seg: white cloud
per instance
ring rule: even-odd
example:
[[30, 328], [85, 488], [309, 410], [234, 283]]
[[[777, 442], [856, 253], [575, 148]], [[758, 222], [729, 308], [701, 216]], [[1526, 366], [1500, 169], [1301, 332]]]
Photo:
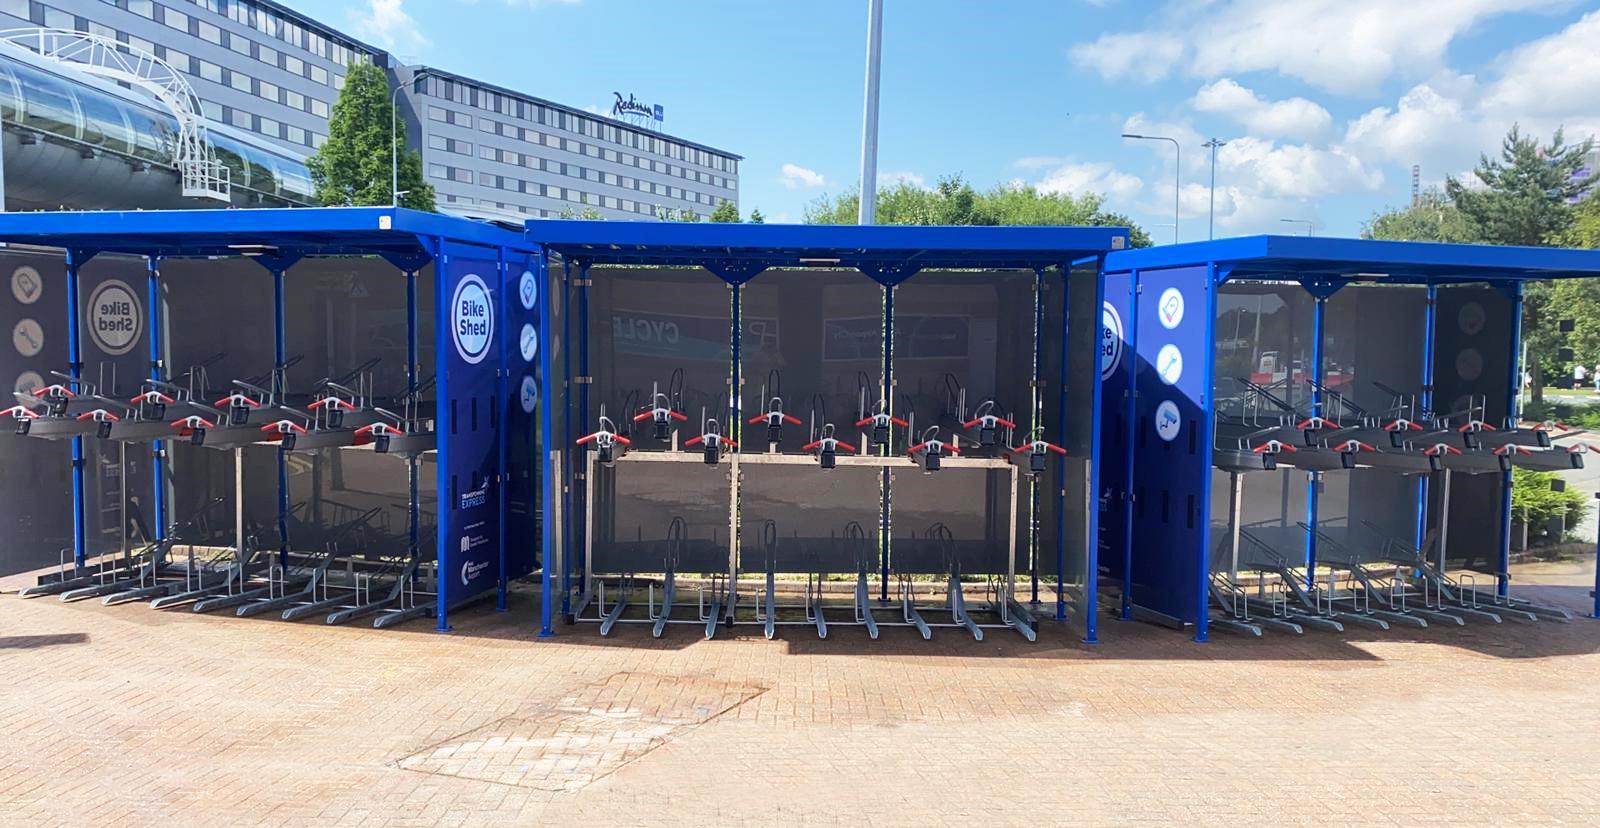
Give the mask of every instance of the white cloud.
[[788, 189], [817, 188], [823, 187], [826, 183], [824, 178], [821, 174], [809, 169], [790, 163], [784, 163], [782, 167], [779, 182]]
[[1247, 128], [1251, 133], [1275, 137], [1312, 138], [1325, 133], [1333, 120], [1327, 109], [1303, 97], [1294, 97], [1272, 102], [1229, 78], [1223, 78], [1201, 88], [1192, 99], [1192, 105], [1197, 111], [1218, 113], [1229, 117]]
[[1383, 186], [1384, 176], [1380, 170], [1370, 168], [1357, 157], [1340, 146], [1321, 148], [1301, 144], [1279, 145], [1267, 139], [1247, 137], [1231, 141], [1219, 149], [1217, 161], [1220, 178], [1225, 172], [1241, 176], [1243, 180], [1253, 182], [1255, 190], [1263, 195], [1274, 197], [1312, 198], [1356, 192], [1377, 190]]
[[1076, 44], [1069, 49], [1070, 58], [1081, 67], [1093, 69], [1109, 80], [1133, 79], [1146, 82], [1152, 82], [1166, 77], [1184, 54], [1184, 41], [1179, 35], [1165, 32], [1106, 33], [1092, 42]]
[[1105, 196], [1108, 201], [1114, 203], [1125, 202], [1136, 196], [1143, 188], [1144, 182], [1137, 176], [1117, 170], [1110, 162], [1065, 162], [1046, 174], [1035, 186], [1041, 193], [1078, 195], [1095, 194]]
[[1109, 79], [1160, 80], [1179, 66], [1194, 76], [1212, 78], [1255, 71], [1274, 71], [1328, 90], [1345, 93], [1369, 91], [1396, 74], [1423, 78], [1440, 68], [1447, 49], [1456, 38], [1494, 18], [1511, 12], [1556, 9], [1569, 5], [1571, 0], [1413, 0], [1404, 4], [1388, 0], [1300, 0], [1291, 4], [1277, 0], [1171, 0], [1148, 18], [1169, 21], [1163, 27], [1141, 31], [1108, 33], [1068, 50], [1074, 62]]
[[366, 8], [356, 21], [356, 28], [359, 35], [387, 49], [425, 47], [431, 42], [421, 32], [415, 20], [403, 8], [403, 0], [367, 0]]
[[1014, 161], [1012, 166], [1025, 170], [1036, 170], [1065, 163], [1067, 159], [1055, 156], [1029, 156]]
[[1439, 153], [1449, 153], [1453, 148], [1477, 144], [1467, 138], [1476, 137], [1479, 131], [1461, 98], [1443, 95], [1428, 84], [1421, 84], [1404, 93], [1394, 108], [1377, 106], [1350, 123], [1346, 133], [1345, 143], [1379, 159], [1406, 164], [1419, 163], [1426, 158], [1437, 158]]
[[877, 176], [877, 185], [879, 189], [890, 188], [903, 183], [919, 189], [928, 189], [925, 177], [914, 172], [906, 171], [898, 171], [894, 172], [880, 172]]
[[1502, 76], [1486, 90], [1482, 104], [1484, 111], [1499, 116], [1567, 122], [1582, 129], [1584, 135], [1592, 134], [1600, 124], [1600, 10], [1588, 14], [1559, 33], [1529, 43], [1513, 51], [1503, 59]]

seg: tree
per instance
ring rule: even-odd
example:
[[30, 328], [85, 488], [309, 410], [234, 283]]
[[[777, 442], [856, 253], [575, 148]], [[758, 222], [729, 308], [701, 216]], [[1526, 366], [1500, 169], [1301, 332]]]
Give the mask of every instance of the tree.
[[740, 223], [739, 211], [736, 204], [730, 200], [725, 200], [719, 204], [709, 217], [709, 221], [715, 223]]
[[1475, 243], [1481, 240], [1475, 225], [1439, 189], [1429, 189], [1421, 194], [1416, 204], [1375, 214], [1363, 225], [1361, 238], [1397, 241], [1417, 241], [1455, 243]]
[[[902, 180], [878, 193], [876, 209], [877, 223], [889, 225], [1036, 225], [1121, 226], [1130, 227], [1132, 247], [1147, 247], [1151, 242], [1148, 235], [1125, 216], [1105, 211], [1103, 196], [1096, 194], [1045, 193], [1030, 185], [1011, 183], [998, 185], [986, 191], [977, 192], [958, 175], [943, 177], [932, 190]], [[806, 207], [804, 222], [814, 224], [855, 224], [858, 216], [859, 192], [849, 192], [833, 197], [823, 196]]]
[[307, 162], [318, 200], [326, 206], [379, 206], [394, 203], [392, 187], [393, 164], [398, 163], [399, 205], [429, 211], [435, 210], [435, 193], [424, 177], [420, 153], [405, 148], [405, 131], [394, 129], [395, 112], [386, 76], [380, 68], [366, 63], [351, 64], [342, 91], [332, 109], [327, 140]]
[[1573, 209], [1573, 223], [1561, 241], [1564, 246], [1592, 249], [1600, 248], [1600, 193], [1593, 193], [1581, 202]]
[[586, 204], [580, 209], [575, 209], [570, 206], [565, 206], [557, 216], [562, 219], [602, 220], [603, 216], [598, 210]]
[[[1558, 243], [1572, 232], [1575, 220], [1571, 202], [1589, 190], [1600, 176], [1579, 176], [1586, 154], [1593, 148], [1593, 138], [1572, 146], [1565, 145], [1563, 131], [1558, 128], [1548, 145], [1541, 146], [1535, 138], [1523, 135], [1514, 125], [1503, 140], [1498, 160], [1483, 154], [1473, 172], [1478, 186], [1469, 186], [1451, 177], [1446, 180], [1446, 193], [1484, 242], [1505, 245], [1542, 246]], [[1553, 320], [1567, 318], [1568, 309], [1554, 302], [1554, 289], [1548, 283], [1532, 282], [1525, 286], [1522, 323], [1523, 337], [1528, 347], [1533, 405], [1542, 406], [1546, 371], [1562, 369], [1559, 352], [1564, 340]]]
[[748, 221], [753, 224], [764, 224], [764, 217], [757, 207], [751, 211]]
[[1499, 160], [1483, 154], [1473, 173], [1480, 186], [1470, 186], [1450, 176], [1446, 182], [1446, 196], [1475, 227], [1482, 240], [1492, 244], [1538, 246], [1554, 244], [1573, 226], [1572, 201], [1590, 189], [1600, 175], [1577, 176], [1584, 165], [1584, 157], [1593, 147], [1593, 138], [1572, 146], [1565, 145], [1562, 129], [1556, 131], [1549, 145], [1541, 146], [1535, 138], [1522, 135], [1518, 126], [1513, 126], [1503, 141]]

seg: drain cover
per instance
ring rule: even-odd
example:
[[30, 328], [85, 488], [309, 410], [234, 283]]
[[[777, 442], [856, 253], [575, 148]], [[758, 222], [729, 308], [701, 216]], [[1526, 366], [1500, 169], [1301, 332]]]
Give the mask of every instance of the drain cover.
[[553, 705], [542, 706], [526, 715], [512, 715], [402, 758], [397, 764], [402, 769], [563, 793], [577, 790], [643, 757], [647, 753], [759, 695], [765, 688], [712, 680], [637, 673], [618, 673], [584, 687]]

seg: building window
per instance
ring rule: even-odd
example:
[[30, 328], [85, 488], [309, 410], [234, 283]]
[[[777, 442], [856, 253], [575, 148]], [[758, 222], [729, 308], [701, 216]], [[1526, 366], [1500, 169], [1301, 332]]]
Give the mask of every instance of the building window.
[[306, 144], [307, 132], [302, 128], [290, 125], [286, 125], [285, 134], [285, 139], [292, 143], [302, 145]]
[[449, 180], [449, 168], [444, 165], [436, 164], [428, 164], [428, 173], [429, 177], [442, 180]]
[[195, 58], [194, 63], [198, 69], [197, 74], [203, 79], [217, 83], [222, 83], [222, 72], [221, 67], [213, 63]]
[[279, 122], [263, 117], [258, 117], [257, 131], [272, 138], [279, 138], [281, 133], [281, 126]]
[[130, 12], [148, 19], [154, 19], [154, 6], [151, 0], [128, 0], [127, 7]]
[[294, 109], [300, 110], [304, 110], [306, 99], [304, 95], [289, 89], [284, 89], [284, 104]]
[[317, 99], [310, 99], [310, 110], [313, 115], [322, 118], [327, 118], [329, 114], [329, 107], [327, 102]]
[[248, 76], [236, 71], [230, 71], [229, 76], [229, 82], [232, 87], [237, 90], [248, 93], [253, 93], [252, 79]]
[[329, 84], [329, 73], [325, 68], [317, 65], [311, 65], [310, 70], [310, 77], [314, 82], [325, 85]]
[[189, 19], [187, 15], [169, 8], [164, 10], [163, 17], [164, 24], [173, 29], [187, 33], [189, 30]]
[[283, 57], [283, 68], [292, 74], [297, 75], [304, 76], [305, 72], [305, 65], [302, 60], [294, 56], [285, 54]]
[[233, 33], [228, 33], [228, 45], [230, 49], [242, 55], [249, 56], [251, 53], [251, 45], [252, 41], [240, 35]]
[[269, 65], [276, 67], [280, 66], [280, 53], [273, 48], [262, 45], [258, 47], [257, 55], [257, 59]]
[[258, 88], [257, 95], [262, 98], [275, 103], [278, 102], [280, 95], [279, 87], [264, 81], [258, 81]]
[[232, 109], [229, 115], [229, 122], [234, 126], [246, 129], [253, 129], [253, 118], [252, 114], [238, 109]]
[[218, 45], [222, 45], [222, 33], [219, 27], [204, 21], [196, 21], [196, 33], [202, 39], [210, 43]]

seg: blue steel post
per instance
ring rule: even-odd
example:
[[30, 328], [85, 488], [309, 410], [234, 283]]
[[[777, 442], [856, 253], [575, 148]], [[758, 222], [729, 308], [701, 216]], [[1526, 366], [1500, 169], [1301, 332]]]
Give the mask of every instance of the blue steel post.
[[[161, 302], [159, 282], [159, 257], [149, 256], [147, 260], [147, 291], [150, 367], [150, 379], [161, 380], [163, 367], [161, 327]], [[152, 440], [152, 464], [154, 531], [156, 540], [164, 540], [166, 536], [166, 512], [164, 466], [165, 440]]]
[[[1310, 364], [1313, 383], [1311, 394], [1311, 412], [1314, 417], [1323, 415], [1321, 385], [1324, 379], [1323, 362], [1326, 298], [1318, 294], [1315, 298], [1313, 310], [1312, 350]], [[1321, 472], [1312, 471], [1307, 473], [1307, 502], [1305, 547], [1306, 577], [1308, 587], [1314, 587], [1317, 562], [1317, 534], [1319, 506], [1318, 490], [1321, 477]]]
[[449, 501], [451, 489], [449, 477], [451, 442], [448, 438], [449, 431], [451, 336], [447, 335], [451, 309], [449, 255], [444, 252], [444, 239], [439, 238], [432, 240], [438, 253], [435, 261], [435, 338], [436, 454], [436, 484], [438, 516], [436, 520], [436, 632], [451, 632], [448, 617], [448, 591], [445, 587], [446, 569], [445, 560], [449, 555], [448, 541], [451, 522], [449, 516], [454, 504]]
[[[406, 274], [407, 328], [407, 389], [408, 397], [416, 392], [418, 381], [418, 371], [417, 294], [417, 271], [408, 267]], [[419, 465], [417, 456], [412, 455], [407, 458], [408, 486], [408, 550], [410, 562], [415, 562], [419, 554]]]
[[[1033, 347], [1033, 360], [1031, 376], [1034, 381], [1031, 399], [1029, 426], [1030, 430], [1041, 426], [1043, 397], [1040, 388], [1043, 353], [1044, 292], [1045, 286], [1043, 267], [1036, 267], [1034, 289]], [[1038, 517], [1039, 489], [1037, 477], [1030, 477], [1028, 481], [1029, 499], [1030, 503], [1027, 540], [1029, 553], [1029, 570], [1031, 589], [1030, 605], [1039, 605], [1038, 541], [1039, 525]], [[1063, 274], [1064, 294], [1067, 281], [1065, 268]], [[1058, 571], [1057, 593], [1060, 591], [1060, 571]], [[1065, 367], [1063, 363], [1063, 394], [1065, 389], [1064, 377]], [[1065, 299], [1063, 305], [1065, 313]]]
[[[578, 332], [576, 344], [579, 376], [589, 378], [589, 265], [581, 263], [578, 290], [577, 324]], [[566, 550], [585, 549], [588, 542], [585, 521], [578, 518], [576, 508], [568, 511], [568, 524], [573, 528], [569, 537], [576, 537], [576, 543], [567, 543]], [[577, 388], [579, 404], [578, 424], [586, 428], [592, 421], [589, 406], [590, 381], [586, 378]], [[569, 580], [571, 567], [563, 565], [563, 611], [569, 611], [570, 593]], [[572, 417], [566, 417], [567, 426], [566, 431], [567, 445], [571, 447], [573, 440]], [[564, 360], [575, 345], [569, 337], [563, 347]], [[573, 486], [570, 502], [576, 504], [580, 487]], [[623, 417], [630, 416], [632, 412], [622, 411], [615, 413]], [[565, 327], [565, 318], [572, 317], [572, 313], [563, 313]], [[581, 462], [584, 458], [581, 454], [576, 457]], [[582, 508], [587, 509], [589, 504], [584, 503]], [[570, 379], [570, 369], [566, 373]], [[564, 301], [569, 294], [564, 294]]]
[[[552, 624], [554, 580], [548, 562], [555, 558], [556, 539], [551, 521], [544, 518], [541, 522], [543, 574], [541, 581], [540, 638], [553, 637], [555, 633]], [[553, 368], [549, 346], [539, 349], [540, 356], [539, 409], [541, 436], [541, 445], [547, 446], [554, 436], [553, 419], [554, 396], [552, 392]], [[544, 301], [538, 303], [538, 325], [542, 335], [551, 330], [551, 288], [544, 251], [537, 253], [536, 275]], [[555, 503], [557, 498], [556, 469], [553, 452], [548, 449], [542, 452], [541, 485], [541, 503]]]
[[[1422, 383], [1420, 406], [1423, 412], [1431, 411], [1432, 407], [1436, 329], [1437, 286], [1429, 284], [1427, 288], [1421, 379]], [[1429, 475], [1421, 475], [1418, 480], [1416, 522], [1414, 542], [1417, 550], [1422, 550], [1426, 539], [1429, 501]], [[1411, 417], [1416, 418], [1422, 412], [1412, 412]]]
[[[1511, 327], [1509, 363], [1510, 367], [1507, 386], [1507, 420], [1515, 420], [1520, 414], [1518, 403], [1521, 377], [1520, 352], [1524, 298], [1522, 281], [1511, 284]], [[1497, 595], [1502, 599], [1509, 599], [1509, 567], [1512, 517], [1512, 498], [1513, 474], [1508, 470], [1502, 474], [1500, 528], [1497, 573]]]
[[[560, 586], [563, 616], [570, 614], [571, 567], [567, 561], [571, 550], [583, 548], [581, 540], [574, 542], [581, 532], [580, 521], [575, 518], [581, 485], [566, 486], [564, 482], [559, 487], [562, 519], [560, 523], [561, 573]], [[562, 306], [561, 336], [563, 404], [569, 402], [575, 386], [586, 388], [582, 382], [575, 383], [571, 367], [571, 351], [573, 344], [570, 313], [567, 304], [572, 295], [572, 285], [570, 261], [564, 257], [560, 281]], [[561, 450], [566, 458], [567, 479], [577, 481], [584, 472], [587, 450], [577, 452], [570, 406], [568, 404], [563, 429]], [[577, 425], [585, 427], [590, 423], [585, 416]], [[546, 296], [544, 301], [551, 301], [553, 297]], [[583, 274], [580, 265], [580, 281]]]
[[1136, 454], [1135, 430], [1138, 419], [1137, 370], [1137, 345], [1139, 288], [1140, 270], [1132, 269], [1129, 279], [1129, 300], [1126, 314], [1123, 352], [1126, 356], [1125, 425], [1122, 436], [1125, 443], [1123, 460], [1126, 490], [1123, 494], [1123, 578], [1120, 619], [1124, 621], [1132, 620], [1131, 588], [1133, 579], [1134, 489]]
[[506, 548], [508, 540], [507, 527], [508, 490], [510, 481], [508, 466], [508, 442], [510, 402], [509, 397], [509, 363], [508, 343], [512, 336], [510, 322], [513, 314], [512, 305], [514, 290], [508, 290], [506, 248], [500, 247], [497, 254], [499, 302], [502, 334], [499, 338], [499, 365], [496, 371], [496, 398], [493, 405], [499, 410], [497, 434], [498, 467], [496, 476], [498, 493], [498, 568], [496, 610], [502, 612], [507, 611], [507, 569]]
[[[1065, 447], [1068, 443], [1067, 418], [1067, 367], [1069, 363], [1068, 323], [1070, 300], [1070, 262], [1062, 265], [1062, 319], [1060, 335], [1061, 340], [1059, 405], [1056, 426], [1056, 444]], [[1067, 617], [1065, 581], [1066, 565], [1066, 536], [1065, 509], [1058, 507], [1056, 517], [1056, 546], [1055, 551], [1057, 575], [1056, 590], [1056, 621], [1065, 621]], [[1057, 462], [1056, 467], [1054, 491], [1064, 506], [1066, 463]]]
[[[1600, 533], [1597, 533], [1596, 560], [1596, 570], [1593, 596], [1593, 606], [1590, 618], [1600, 619]], [[1600, 493], [1597, 493], [1595, 498], [1600, 499]]]
[[1100, 457], [1102, 414], [1102, 370], [1105, 352], [1098, 344], [1099, 316], [1104, 305], [1104, 255], [1097, 257], [1094, 274], [1095, 284], [1091, 340], [1094, 344], [1094, 358], [1089, 384], [1092, 395], [1092, 420], [1089, 432], [1090, 448], [1089, 477], [1086, 495], [1088, 512], [1087, 516], [1084, 603], [1085, 629], [1085, 644], [1097, 644], [1098, 579], [1100, 480]]
[[[886, 284], [883, 288], [884, 292], [883, 338], [883, 359], [881, 392], [884, 411], [893, 414], [893, 376], [894, 286]], [[886, 468], [881, 472], [880, 487], [881, 500], [880, 509], [880, 546], [881, 558], [880, 601], [885, 603], [889, 601], [888, 587], [890, 560], [890, 507], [890, 471]], [[892, 429], [889, 444], [883, 447], [884, 457], [893, 452]], [[908, 435], [907, 445], [914, 443], [915, 435]], [[868, 401], [869, 413], [873, 405], [873, 401]]]
[[[731, 291], [731, 367], [729, 396], [730, 418], [725, 433], [732, 435], [736, 450], [741, 437], [740, 426], [742, 420], [740, 413], [741, 383], [742, 325], [742, 282], [731, 282], [729, 286]], [[730, 538], [730, 545], [735, 544], [737, 539]]]
[[1209, 634], [1208, 616], [1210, 577], [1210, 526], [1209, 511], [1212, 494], [1211, 454], [1215, 444], [1214, 419], [1210, 414], [1215, 404], [1213, 397], [1215, 385], [1215, 322], [1219, 285], [1215, 261], [1207, 264], [1205, 332], [1201, 340], [1209, 351], [1203, 355], [1204, 373], [1200, 404], [1200, 434], [1201, 460], [1204, 464], [1201, 480], [1199, 501], [1201, 513], [1198, 517], [1198, 542], [1196, 551], [1197, 599], [1195, 642], [1207, 642]]
[[[278, 384], [287, 382], [284, 375], [286, 358], [285, 311], [285, 268], [276, 265], [272, 270], [274, 297], [274, 363], [276, 376], [269, 385], [275, 394], [285, 394], [287, 389]], [[280, 539], [280, 566], [288, 567], [289, 540], [287, 519], [289, 507], [289, 497], [287, 477], [287, 451], [280, 446], [277, 451], [277, 475], [278, 528]], [[287, 401], [280, 397], [276, 402], [283, 403]]]
[[[80, 352], [79, 269], [88, 256], [70, 248], [66, 253], [67, 322], [68, 366], [74, 392], [79, 392], [82, 366]], [[86, 564], [83, 467], [85, 463], [83, 438], [79, 435], [71, 440], [72, 464], [72, 501], [74, 566], [79, 569]]]

